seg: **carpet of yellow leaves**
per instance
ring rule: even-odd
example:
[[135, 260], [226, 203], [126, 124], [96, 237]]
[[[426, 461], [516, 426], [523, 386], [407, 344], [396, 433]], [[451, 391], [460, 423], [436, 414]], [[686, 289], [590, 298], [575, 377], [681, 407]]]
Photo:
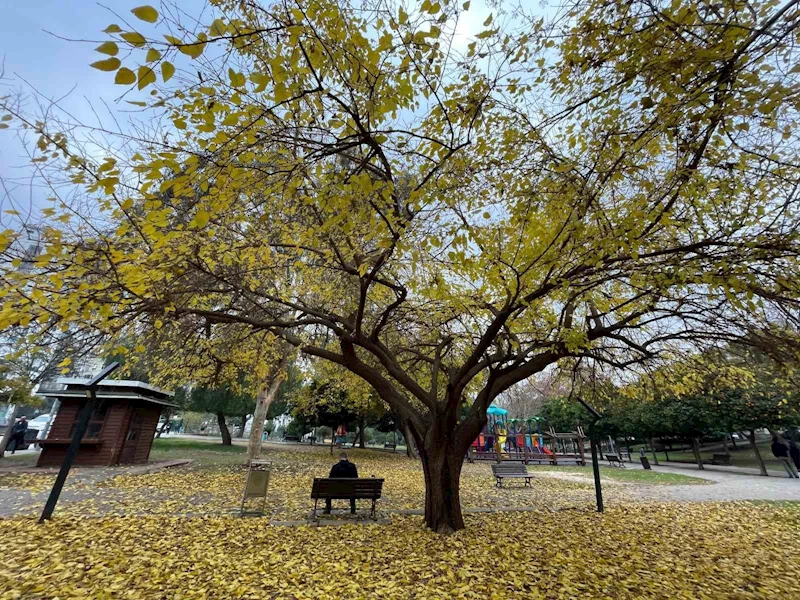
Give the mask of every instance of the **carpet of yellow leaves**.
[[[222, 464], [218, 465], [199, 465], [185, 469], [172, 469], [146, 475], [119, 477], [102, 483], [99, 487], [107, 490], [70, 507], [70, 512], [75, 515], [97, 512], [127, 514], [224, 514], [238, 509], [246, 476], [246, 469], [241, 465]], [[593, 485], [588, 482], [562, 480], [550, 477], [548, 472], [536, 478], [532, 489], [513, 481], [507, 488], [496, 489], [489, 464], [465, 465], [462, 480], [461, 498], [464, 507], [509, 507], [530, 506], [556, 508], [588, 505], [594, 501]], [[326, 476], [333, 461], [326, 451], [273, 450], [266, 453], [273, 463], [267, 506], [281, 520], [306, 519], [313, 504], [309, 497], [314, 477]], [[421, 509], [424, 505], [424, 479], [418, 463], [402, 456], [367, 451], [351, 453], [351, 458], [357, 463], [360, 475], [385, 478], [383, 496], [378, 505], [379, 509]]]
[[755, 599], [800, 597], [800, 538], [800, 511], [766, 505], [669, 503], [614, 508], [602, 515], [588, 511], [510, 513], [467, 516], [467, 529], [445, 538], [424, 530], [420, 517], [395, 517], [392, 525], [282, 528], [266, 526], [266, 520], [225, 517], [185, 518], [154, 516], [140, 517], [60, 518], [41, 526], [21, 517], [0, 522], [0, 533], [6, 542], [0, 564], [0, 599], [95, 598], [200, 599], [204, 598], [291, 599], [476, 599], [489, 600], [553, 598]]

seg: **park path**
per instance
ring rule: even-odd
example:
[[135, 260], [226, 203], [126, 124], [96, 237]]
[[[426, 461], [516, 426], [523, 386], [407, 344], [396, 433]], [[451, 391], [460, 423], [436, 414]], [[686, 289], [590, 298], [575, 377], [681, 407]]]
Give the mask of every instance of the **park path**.
[[[800, 501], [800, 479], [790, 479], [783, 473], [773, 473], [768, 477], [743, 473], [738, 469], [733, 471], [720, 467], [702, 470], [686, 465], [675, 467], [662, 465], [653, 468], [654, 471], [691, 476], [713, 481], [714, 485], [669, 485], [655, 486], [633, 485], [629, 486], [625, 497], [634, 500], [683, 501], [690, 502], [761, 500], [776, 501]], [[625, 464], [628, 469], [642, 469], [641, 465], [633, 464]], [[592, 479], [587, 475], [585, 481]]]

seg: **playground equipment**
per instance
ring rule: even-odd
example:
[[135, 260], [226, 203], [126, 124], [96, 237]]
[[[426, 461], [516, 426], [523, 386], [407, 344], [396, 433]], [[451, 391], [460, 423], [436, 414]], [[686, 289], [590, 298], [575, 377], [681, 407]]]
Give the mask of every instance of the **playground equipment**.
[[483, 461], [520, 461], [526, 464], [532, 462], [554, 464], [586, 464], [584, 442], [586, 436], [579, 425], [576, 432], [556, 433], [553, 428], [543, 433], [541, 426], [541, 416], [524, 419], [509, 418], [507, 410], [491, 405], [487, 411], [488, 420], [487, 424], [469, 449], [467, 456], [468, 462]]

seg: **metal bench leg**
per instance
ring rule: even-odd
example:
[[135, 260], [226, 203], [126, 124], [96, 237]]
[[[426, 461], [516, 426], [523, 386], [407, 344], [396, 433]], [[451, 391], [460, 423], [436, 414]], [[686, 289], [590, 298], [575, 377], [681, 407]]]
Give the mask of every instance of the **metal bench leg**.
[[312, 520], [316, 521], [317, 519], [317, 511], [318, 499], [315, 499], [315, 503], [314, 507]]

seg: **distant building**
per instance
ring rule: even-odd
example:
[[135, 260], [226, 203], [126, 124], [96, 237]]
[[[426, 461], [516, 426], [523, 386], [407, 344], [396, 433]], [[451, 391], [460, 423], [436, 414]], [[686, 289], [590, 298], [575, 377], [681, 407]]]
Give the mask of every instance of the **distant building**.
[[[107, 466], [119, 464], [145, 463], [148, 459], [158, 421], [164, 407], [177, 408], [172, 402], [173, 393], [139, 381], [108, 379], [100, 382], [97, 394], [100, 405], [91, 416], [74, 464], [86, 466]], [[36, 466], [59, 466], [63, 461], [81, 410], [88, 400], [82, 386], [89, 380], [72, 378], [61, 378], [36, 393], [44, 398], [59, 400], [60, 406], [51, 425], [47, 438], [39, 441], [42, 450]]]

